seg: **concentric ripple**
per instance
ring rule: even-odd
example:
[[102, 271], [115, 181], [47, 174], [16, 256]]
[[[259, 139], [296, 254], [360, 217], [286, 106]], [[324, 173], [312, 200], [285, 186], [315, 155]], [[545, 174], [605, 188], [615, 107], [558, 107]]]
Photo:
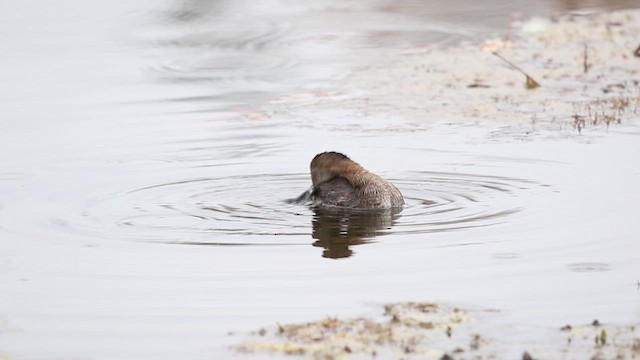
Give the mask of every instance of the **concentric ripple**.
[[294, 198], [309, 187], [309, 174], [261, 174], [189, 179], [143, 187], [93, 202], [84, 212], [83, 219], [89, 223], [75, 225], [100, 232], [109, 239], [167, 243], [215, 245], [288, 245], [330, 241], [334, 238], [340, 238], [347, 244], [353, 245], [366, 242], [381, 235], [402, 235], [451, 231], [490, 226], [506, 221], [509, 215], [519, 210], [520, 205], [514, 200], [520, 191], [537, 185], [525, 180], [469, 174], [426, 172], [412, 172], [402, 179], [391, 179], [404, 193], [407, 205], [400, 214], [381, 214], [374, 212], [335, 211], [330, 213], [314, 210], [303, 204], [289, 203], [287, 199]]
[[540, 185], [529, 180], [483, 175], [437, 172], [416, 172], [409, 176], [410, 180], [396, 180], [392, 181], [402, 190], [408, 205], [402, 213], [402, 220], [393, 233], [420, 233], [449, 231], [488, 226], [498, 224], [507, 220], [507, 216], [519, 211], [522, 207], [513, 199], [518, 196], [519, 192]]

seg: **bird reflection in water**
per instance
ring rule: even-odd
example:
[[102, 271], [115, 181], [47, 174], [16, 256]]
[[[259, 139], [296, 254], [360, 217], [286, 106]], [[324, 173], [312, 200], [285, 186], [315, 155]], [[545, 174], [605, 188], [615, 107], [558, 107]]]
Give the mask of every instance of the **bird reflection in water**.
[[312, 246], [324, 248], [322, 256], [326, 258], [346, 258], [354, 254], [350, 246], [372, 242], [376, 237], [387, 234], [399, 217], [400, 209], [369, 210], [338, 208], [329, 208], [317, 207], [313, 209], [314, 213], [312, 220], [312, 236], [315, 241]]
[[329, 151], [318, 154], [311, 160], [310, 169], [312, 186], [296, 199], [289, 200], [293, 203], [306, 203], [311, 205], [314, 212], [312, 237], [317, 240], [312, 245], [324, 248], [323, 258], [346, 258], [353, 254], [350, 246], [370, 242], [374, 238], [387, 232], [393, 225], [404, 204], [404, 199], [401, 193], [393, 184], [366, 169], [340, 152]]

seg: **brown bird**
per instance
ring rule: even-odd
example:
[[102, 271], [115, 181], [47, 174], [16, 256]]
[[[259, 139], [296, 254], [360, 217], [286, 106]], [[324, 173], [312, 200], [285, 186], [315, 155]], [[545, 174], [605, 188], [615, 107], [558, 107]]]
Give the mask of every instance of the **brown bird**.
[[336, 152], [324, 152], [315, 156], [310, 166], [313, 187], [297, 199], [300, 200], [311, 200], [316, 206], [329, 206], [364, 209], [378, 209], [401, 208], [404, 204], [403, 196], [394, 185], [366, 169], [343, 154]]

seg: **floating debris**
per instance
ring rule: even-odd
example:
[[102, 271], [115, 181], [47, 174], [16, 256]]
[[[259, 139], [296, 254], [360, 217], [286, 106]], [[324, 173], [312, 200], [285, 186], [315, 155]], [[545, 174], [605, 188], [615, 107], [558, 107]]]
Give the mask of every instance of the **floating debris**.
[[[390, 358], [442, 360], [460, 358], [470, 358], [480, 360], [518, 358], [533, 360], [530, 349], [536, 349], [536, 358], [588, 358], [592, 359], [637, 358], [640, 354], [640, 337], [635, 326], [602, 325], [598, 319], [584, 325], [567, 325], [546, 330], [550, 335], [559, 330], [564, 334], [555, 341], [548, 341], [549, 337], [540, 338], [529, 331], [526, 338], [512, 339], [508, 334], [512, 329], [498, 326], [490, 320], [500, 313], [487, 311], [472, 311], [429, 302], [406, 302], [383, 305], [381, 316], [348, 318], [328, 317], [318, 321], [294, 324], [276, 324], [273, 329], [262, 328], [250, 334], [254, 339], [232, 347], [238, 352], [251, 354], [264, 353], [274, 356], [295, 356], [311, 359], [337, 359], [370, 357], [384, 359]], [[456, 335], [452, 336], [452, 328], [456, 326]]]
[[536, 81], [522, 69], [511, 62], [496, 52], [491, 53], [509, 65], [516, 70], [522, 73], [526, 78], [526, 83], [525, 85], [526, 89], [534, 89], [540, 87], [540, 84]]
[[[296, 324], [278, 325], [273, 337], [269, 339], [249, 342], [235, 347], [239, 352], [262, 352], [286, 355], [304, 355], [311, 358], [326, 359], [340, 358], [352, 354], [369, 355], [376, 354], [413, 355], [430, 358], [446, 358], [447, 354], [444, 350], [436, 348], [428, 341], [447, 334], [449, 338], [452, 326], [469, 322], [472, 318], [469, 313], [458, 308], [439, 305], [427, 302], [408, 302], [383, 305], [384, 317], [380, 319], [361, 318], [343, 319], [328, 317], [319, 321]], [[480, 335], [474, 335], [470, 340], [478, 348], [481, 342]], [[263, 328], [253, 334], [263, 337], [269, 332]], [[457, 349], [454, 351], [461, 352], [465, 350]]]
[[[330, 109], [340, 109], [339, 116], [362, 119], [357, 131], [366, 132], [414, 132], [446, 119], [448, 123], [487, 126], [486, 136], [493, 138], [523, 140], [541, 137], [563, 139], [615, 124], [640, 122], [640, 68], [638, 58], [629, 53], [638, 47], [636, 54], [640, 57], [640, 9], [593, 13], [582, 16], [568, 15], [545, 19], [534, 19], [513, 23], [513, 35], [507, 39], [488, 40], [480, 44], [462, 44], [450, 47], [432, 46], [420, 51], [398, 53], [391, 61], [356, 70], [334, 84], [340, 95], [320, 97], [295, 107], [275, 103], [266, 105], [265, 112], [303, 127], [328, 127], [332, 130], [353, 131], [353, 125], [344, 125], [340, 122], [316, 121]], [[393, 118], [393, 125], [367, 121], [368, 116]], [[495, 56], [503, 60], [509, 67], [495, 66]], [[526, 76], [523, 87], [520, 73]]]

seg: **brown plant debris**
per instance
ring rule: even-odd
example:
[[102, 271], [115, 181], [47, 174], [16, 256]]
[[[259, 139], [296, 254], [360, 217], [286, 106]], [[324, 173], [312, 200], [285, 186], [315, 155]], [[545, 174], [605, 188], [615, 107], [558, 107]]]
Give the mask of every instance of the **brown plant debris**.
[[[277, 330], [273, 332], [273, 339], [249, 342], [236, 347], [239, 352], [263, 352], [287, 355], [301, 355], [316, 359], [334, 359], [353, 354], [380, 354], [385, 353], [401, 356], [398, 354], [432, 357], [447, 357], [445, 350], [431, 347], [428, 340], [437, 337], [444, 338], [448, 329], [455, 325], [459, 325], [468, 322], [471, 318], [468, 313], [457, 308], [444, 306], [426, 302], [409, 302], [383, 305], [384, 315], [381, 319], [364, 318], [340, 319], [336, 317], [328, 317], [322, 320], [307, 323], [278, 325]], [[479, 335], [475, 335], [471, 341], [479, 342]], [[264, 335], [262, 328], [256, 335]]]
[[[487, 136], [494, 138], [511, 135], [519, 139], [532, 139], [536, 136], [564, 138], [620, 123], [638, 124], [640, 119], [640, 62], [631, 52], [637, 47], [640, 36], [640, 8], [620, 11], [595, 13], [579, 17], [568, 15], [547, 19], [535, 18], [515, 23], [510, 40], [487, 40], [480, 44], [462, 44], [451, 47], [429, 47], [426, 51], [399, 53], [387, 63], [379, 63], [358, 69], [333, 84], [340, 92], [340, 96], [316, 98], [299, 106], [272, 105], [266, 111], [300, 126], [309, 127], [329, 127], [333, 130], [383, 132], [415, 132], [440, 123], [482, 126], [488, 127]], [[335, 110], [335, 115], [346, 121], [328, 123], [324, 120], [328, 109]], [[392, 125], [366, 120], [372, 116], [393, 119]], [[510, 66], [496, 66], [495, 56]], [[520, 73], [526, 76], [523, 87]], [[640, 47], [634, 53], [640, 57]]]
[[[527, 331], [524, 337], [512, 338], [512, 326], [498, 326], [490, 320], [499, 313], [463, 310], [459, 308], [428, 302], [404, 302], [384, 305], [380, 316], [347, 318], [329, 317], [316, 321], [302, 323], [282, 324], [261, 328], [251, 334], [252, 340], [232, 347], [236, 352], [252, 354], [261, 353], [271, 356], [294, 356], [311, 359], [381, 358], [424, 359], [474, 359], [479, 360], [519, 358], [533, 360], [531, 349], [535, 351], [535, 359], [571, 358], [600, 359], [632, 359], [640, 357], [640, 337], [634, 325], [604, 325], [598, 320], [582, 325], [568, 325], [548, 328], [541, 339], [533, 331]], [[455, 334], [447, 335], [448, 329], [456, 328]]]
[[530, 90], [533, 89], [540, 87], [540, 84], [536, 81], [522, 69], [496, 52], [492, 52], [492, 54], [508, 64], [511, 67], [516, 70], [525, 75], [526, 79], [525, 88]]

